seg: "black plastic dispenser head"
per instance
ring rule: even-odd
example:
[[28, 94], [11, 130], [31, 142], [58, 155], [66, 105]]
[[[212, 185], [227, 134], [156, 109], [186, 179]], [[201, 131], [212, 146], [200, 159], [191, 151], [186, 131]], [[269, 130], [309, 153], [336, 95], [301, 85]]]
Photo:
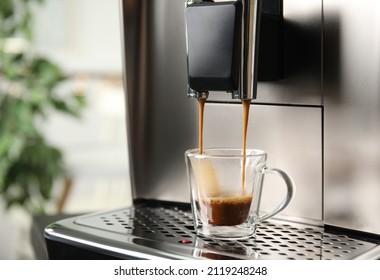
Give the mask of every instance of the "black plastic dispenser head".
[[209, 91], [216, 91], [231, 92], [233, 98], [244, 99], [252, 99], [256, 98], [258, 45], [258, 37], [260, 9], [259, 1], [255, 0], [221, 1], [217, 2], [211, 1], [194, 1], [187, 1], [186, 12], [188, 84], [188, 96], [195, 98], [207, 96]]

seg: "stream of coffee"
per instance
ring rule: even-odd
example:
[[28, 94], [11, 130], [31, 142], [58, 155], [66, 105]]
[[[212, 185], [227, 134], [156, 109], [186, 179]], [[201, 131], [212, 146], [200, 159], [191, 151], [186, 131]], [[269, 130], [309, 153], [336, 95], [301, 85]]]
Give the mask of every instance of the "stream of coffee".
[[207, 98], [198, 98], [198, 111], [199, 115], [198, 126], [198, 138], [199, 154], [202, 154], [203, 152], [203, 125], [204, 111], [204, 107], [206, 99]]
[[[241, 181], [242, 185], [242, 194], [244, 194], [245, 186], [245, 173], [246, 173], [245, 169], [246, 159], [247, 137], [247, 133], [249, 114], [250, 109], [251, 99], [242, 99], [243, 110], [243, 114], [242, 137], [242, 154], [243, 158], [242, 167]], [[206, 98], [198, 98], [198, 108], [199, 118], [198, 123], [199, 121], [198, 130], [198, 136], [199, 154], [203, 154], [203, 129], [204, 113], [204, 109]]]
[[242, 194], [244, 194], [245, 188], [245, 176], [246, 172], [245, 170], [246, 160], [247, 136], [247, 132], [249, 115], [251, 99], [244, 99], [243, 101], [242, 99], [243, 109], [243, 117], [242, 136], [242, 151], [243, 155], [242, 170], [242, 177], [241, 175], [242, 181]]
[[[242, 223], [247, 219], [253, 195], [245, 194], [245, 179], [246, 173], [245, 169], [246, 161], [247, 132], [250, 104], [251, 100], [242, 100], [243, 108], [242, 148], [242, 159], [241, 182], [241, 196], [231, 197], [225, 197], [221, 196], [220, 187], [215, 169], [211, 161], [203, 160], [196, 163], [193, 168], [196, 170], [196, 178], [198, 178], [198, 186], [202, 191], [198, 202], [200, 206], [201, 211], [207, 218], [209, 223], [214, 225], [229, 226], [237, 225]], [[199, 98], [198, 101], [199, 124], [198, 129], [199, 154], [203, 154], [203, 132], [204, 110], [206, 98]]]

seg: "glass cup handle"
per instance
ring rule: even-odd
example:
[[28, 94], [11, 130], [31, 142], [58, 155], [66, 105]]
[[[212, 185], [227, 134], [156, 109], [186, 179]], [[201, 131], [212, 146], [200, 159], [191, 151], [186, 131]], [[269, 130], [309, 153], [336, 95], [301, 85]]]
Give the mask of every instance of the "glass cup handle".
[[265, 220], [277, 214], [287, 207], [294, 195], [295, 191], [295, 184], [293, 180], [283, 171], [279, 169], [275, 168], [264, 167], [260, 170], [264, 175], [267, 174], [271, 174], [276, 175], [282, 178], [285, 182], [285, 184], [287, 188], [287, 194], [283, 201], [271, 212], [267, 213], [262, 216], [258, 217], [257, 221], [255, 222], [260, 222]]

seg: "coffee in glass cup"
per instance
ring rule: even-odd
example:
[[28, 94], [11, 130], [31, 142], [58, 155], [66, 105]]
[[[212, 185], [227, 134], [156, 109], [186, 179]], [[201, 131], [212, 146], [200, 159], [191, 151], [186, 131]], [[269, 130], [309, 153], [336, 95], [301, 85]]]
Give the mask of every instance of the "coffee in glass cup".
[[[201, 155], [197, 149], [188, 150], [185, 154], [189, 186], [191, 194], [191, 201], [197, 235], [208, 237], [226, 239], [241, 239], [248, 238], [254, 234], [258, 223], [282, 211], [292, 199], [295, 187], [292, 179], [282, 170], [275, 168], [270, 168], [266, 166], [267, 153], [260, 150], [248, 149], [244, 151], [240, 149], [227, 148], [225, 149], [204, 149]], [[263, 181], [265, 174], [274, 174], [279, 176], [284, 180], [287, 190], [286, 197], [273, 211], [262, 216], [259, 215], [259, 210]], [[244, 181], [240, 178], [244, 167]]]

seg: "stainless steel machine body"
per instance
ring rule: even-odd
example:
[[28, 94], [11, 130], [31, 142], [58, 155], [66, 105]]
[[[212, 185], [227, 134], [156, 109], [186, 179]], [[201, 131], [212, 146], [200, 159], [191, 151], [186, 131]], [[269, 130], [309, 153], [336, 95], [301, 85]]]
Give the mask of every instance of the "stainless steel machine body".
[[380, 3], [376, 1], [346, 1], [324, 0], [325, 20], [324, 91], [324, 121], [325, 141], [324, 156], [325, 182], [324, 186], [325, 198], [325, 223], [332, 224], [347, 228], [351, 228], [378, 234], [380, 233], [380, 128], [380, 62], [380, 39], [379, 35], [380, 23], [377, 19], [380, 12]]
[[[176, 0], [164, 0], [162, 1], [124, 1], [124, 30], [126, 77], [128, 134], [129, 140], [134, 192], [136, 198], [141, 198], [185, 202], [189, 201], [183, 155], [186, 149], [197, 147], [198, 128], [197, 101], [185, 99], [187, 85], [184, 2]], [[311, 0], [307, 4], [300, 1], [283, 1], [284, 28], [283, 57], [283, 79], [258, 83], [258, 94], [251, 108], [247, 143], [248, 147], [263, 149], [268, 151], [269, 163], [282, 168], [292, 175], [298, 187], [296, 196], [286, 213], [290, 216], [311, 219], [318, 223], [323, 220], [322, 197], [322, 139], [321, 38], [322, 27], [321, 1]], [[211, 92], [205, 108], [204, 139], [205, 147], [241, 147], [242, 107], [239, 101], [232, 100], [229, 94]], [[278, 192], [278, 198], [283, 197], [276, 188], [276, 182], [272, 183], [268, 181], [266, 185], [267, 192], [271, 192], [271, 200]], [[271, 202], [264, 202], [264, 209], [270, 207]], [[307, 34], [307, 40], [300, 39], [301, 34]], [[308, 170], [304, 167], [308, 162]]]
[[[275, 80], [259, 81], [257, 85], [257, 98], [252, 103], [249, 122], [247, 146], [268, 151], [268, 164], [282, 168], [292, 176], [297, 185], [297, 192], [291, 204], [277, 220], [271, 220], [260, 228], [255, 240], [244, 243], [197, 239], [192, 231], [190, 213], [179, 207], [149, 206], [146, 201], [167, 201], [181, 205], [189, 202], [183, 151], [197, 146], [197, 102], [186, 98], [187, 82], [184, 16], [185, 0], [120, 0], [123, 32], [128, 141], [135, 206], [104, 213], [99, 213], [53, 224], [46, 231], [47, 242], [70, 244], [91, 251], [102, 252], [106, 255], [121, 258], [230, 258], [257, 259], [274, 258], [299, 259], [379, 258], [380, 212], [380, 81], [380, 23], [377, 19], [380, 13], [380, 5], [377, 1], [297, 0], [284, 0], [277, 3], [282, 3], [281, 78]], [[241, 146], [242, 105], [227, 94], [210, 95], [205, 107], [204, 142], [205, 147]], [[275, 181], [266, 180], [264, 188], [262, 210], [268, 210], [283, 196]]]

